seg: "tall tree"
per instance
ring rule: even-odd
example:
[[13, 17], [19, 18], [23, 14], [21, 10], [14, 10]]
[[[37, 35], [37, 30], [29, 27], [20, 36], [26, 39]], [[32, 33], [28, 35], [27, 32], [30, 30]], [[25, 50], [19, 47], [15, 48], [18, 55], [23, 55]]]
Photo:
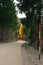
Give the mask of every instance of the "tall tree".
[[3, 39], [4, 29], [5, 27], [7, 31], [7, 27], [9, 31], [11, 28], [11, 30], [15, 30], [17, 27], [18, 21], [17, 23], [17, 18], [16, 13], [14, 0], [0, 0], [0, 23], [2, 30], [2, 37]]

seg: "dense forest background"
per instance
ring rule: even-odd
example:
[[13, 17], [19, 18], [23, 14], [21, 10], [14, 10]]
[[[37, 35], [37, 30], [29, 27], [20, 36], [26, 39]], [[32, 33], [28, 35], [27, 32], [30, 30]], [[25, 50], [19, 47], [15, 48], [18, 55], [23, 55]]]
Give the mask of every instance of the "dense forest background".
[[14, 39], [15, 40], [16, 35], [15, 34], [18, 27], [18, 19], [16, 13], [15, 5], [14, 0], [0, 0], [0, 41], [8, 41], [9, 40], [10, 41]]
[[[26, 14], [26, 18], [25, 19], [22, 19], [22, 21], [21, 21], [23, 25], [25, 25], [26, 29], [25, 31], [30, 32], [28, 33], [29, 36], [28, 39], [30, 41], [30, 45], [31, 45], [35, 47], [35, 46], [37, 47], [39, 45], [37, 45], [38, 44], [38, 25], [40, 22], [41, 30], [40, 31], [41, 31], [41, 34], [40, 35], [41, 35], [40, 43], [41, 43], [41, 49], [43, 48], [43, 0], [16, 0], [19, 1], [19, 4], [17, 4], [17, 5], [21, 13], [24, 12]], [[29, 35], [30, 34], [30, 35]]]
[[[37, 46], [38, 40], [38, 24], [40, 21], [41, 28], [40, 32], [41, 30], [41, 44], [43, 48], [43, 43], [42, 45], [43, 41], [43, 1], [41, 0], [35, 0], [37, 1], [33, 0], [32, 1], [30, 0], [16, 0], [20, 2], [17, 4], [17, 8], [18, 7], [20, 12], [22, 13], [23, 11], [26, 15], [26, 18], [20, 19], [21, 22], [24, 26], [24, 34], [25, 34], [27, 39], [24, 40], [28, 40], [30, 45], [35, 46]], [[6, 0], [8, 1], [4, 0], [0, 0], [0, 41], [9, 41], [16, 40], [17, 39], [18, 31], [17, 33], [19, 26], [17, 15], [17, 12], [16, 12], [14, 0]]]

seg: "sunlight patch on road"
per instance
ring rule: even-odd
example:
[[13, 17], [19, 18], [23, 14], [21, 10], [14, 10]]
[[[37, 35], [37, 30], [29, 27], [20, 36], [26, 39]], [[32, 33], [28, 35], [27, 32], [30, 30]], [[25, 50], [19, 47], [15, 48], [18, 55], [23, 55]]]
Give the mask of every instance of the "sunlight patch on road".
[[23, 40], [20, 40], [16, 41], [16, 43], [28, 43], [28, 41]]

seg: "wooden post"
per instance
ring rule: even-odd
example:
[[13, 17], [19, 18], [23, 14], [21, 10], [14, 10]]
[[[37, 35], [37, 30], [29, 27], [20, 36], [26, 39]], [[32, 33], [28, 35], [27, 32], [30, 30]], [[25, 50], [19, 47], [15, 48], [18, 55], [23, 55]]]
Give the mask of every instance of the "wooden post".
[[40, 31], [41, 33], [41, 0], [39, 0], [38, 12], [38, 16], [39, 14], [38, 19], [38, 49], [39, 59], [40, 61], [40, 56], [41, 50], [41, 46], [40, 43], [41, 45], [40, 41], [41, 37], [39, 36], [41, 36]]

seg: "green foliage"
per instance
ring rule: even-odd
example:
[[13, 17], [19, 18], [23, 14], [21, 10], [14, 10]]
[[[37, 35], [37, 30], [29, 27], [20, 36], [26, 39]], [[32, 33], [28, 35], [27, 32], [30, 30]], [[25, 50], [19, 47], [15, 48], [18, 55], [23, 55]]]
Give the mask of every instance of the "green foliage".
[[1, 41], [5, 41], [8, 40], [6, 41], [10, 40], [9, 41], [14, 39], [15, 31], [16, 29], [17, 31], [18, 23], [18, 19], [16, 15], [15, 5], [14, 0], [0, 0], [0, 39]]
[[[31, 46], [38, 38], [38, 20], [41, 20], [39, 19], [41, 14], [40, 11], [41, 13], [41, 1], [43, 0], [18, 0], [20, 3], [17, 5], [20, 10], [21, 11], [25, 12], [27, 18], [28, 19], [24, 21], [23, 24], [25, 24], [28, 29], [29, 27], [30, 31], [30, 41], [31, 39], [30, 44]], [[39, 15], [39, 18], [36, 16]], [[27, 21], [28, 21], [28, 22], [27, 23]]]
[[15, 0], [0, 0], [0, 24], [3, 24], [4, 26], [4, 24], [8, 26], [8, 27], [12, 29], [16, 28], [16, 26], [18, 23], [17, 22], [17, 18], [16, 14], [15, 5], [13, 2]]
[[31, 7], [32, 8], [37, 8], [35, 7], [39, 6], [39, 2], [43, 1], [41, 0], [16, 0], [20, 2], [18, 5], [18, 6], [20, 10], [26, 12], [24, 11], [29, 11]]

